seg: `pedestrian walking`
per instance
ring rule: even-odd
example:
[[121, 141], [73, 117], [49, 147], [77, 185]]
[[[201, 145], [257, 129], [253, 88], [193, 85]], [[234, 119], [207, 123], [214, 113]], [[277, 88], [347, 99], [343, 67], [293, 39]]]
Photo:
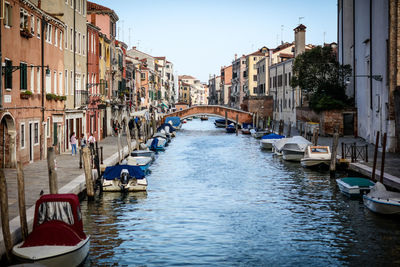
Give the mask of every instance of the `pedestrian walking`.
[[90, 133], [90, 135], [88, 139], [89, 146], [91, 151], [92, 155], [94, 155], [94, 151], [95, 145], [96, 140], [92, 133]]
[[71, 148], [72, 152], [72, 156], [76, 155], [77, 153], [77, 141], [75, 133], [76, 132], [72, 132], [72, 133], [70, 137], [70, 141], [72, 149]]
[[87, 141], [84, 134], [83, 133], [80, 140], [80, 144], [81, 148], [82, 149], [87, 146]]

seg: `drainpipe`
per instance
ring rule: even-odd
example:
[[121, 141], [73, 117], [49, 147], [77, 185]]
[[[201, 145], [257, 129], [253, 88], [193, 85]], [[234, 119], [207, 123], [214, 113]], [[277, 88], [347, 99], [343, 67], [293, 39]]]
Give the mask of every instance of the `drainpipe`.
[[[45, 39], [44, 32], [44, 27], [45, 29], [47, 23], [46, 22], [44, 18], [42, 18], [41, 23], [41, 88], [41, 110], [42, 114], [41, 121], [41, 129], [45, 120], [45, 104], [44, 100], [45, 94], [44, 77], [45, 73], [44, 64], [44, 37]], [[40, 143], [41, 141], [40, 148], [40, 158], [42, 161], [44, 153], [44, 149], [45, 135], [44, 130], [42, 136], [41, 134]], [[51, 127], [48, 124], [47, 127]]]
[[372, 33], [372, 0], [370, 0], [369, 5], [369, 27], [370, 43], [370, 47], [369, 51], [370, 55], [370, 67], [369, 72], [370, 78], [369, 76], [370, 90], [370, 108], [372, 111], [373, 107], [373, 82], [372, 75], [373, 63], [372, 46], [373, 42]]
[[[0, 25], [0, 108], [2, 108], [3, 107], [2, 102], [2, 90], [3, 86], [2, 81], [3, 80], [2, 77], [2, 33], [1, 28], [2, 28]], [[1, 10], [2, 12], [4, 11], [2, 10]]]
[[74, 35], [73, 42], [73, 73], [74, 79], [73, 83], [74, 93], [74, 109], [76, 106], [76, 1], [74, 1], [73, 10], [73, 37]]

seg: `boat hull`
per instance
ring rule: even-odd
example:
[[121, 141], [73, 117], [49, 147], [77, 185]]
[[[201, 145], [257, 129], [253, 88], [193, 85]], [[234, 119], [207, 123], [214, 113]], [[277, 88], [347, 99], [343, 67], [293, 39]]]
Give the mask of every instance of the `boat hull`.
[[293, 161], [300, 162], [301, 160], [304, 156], [304, 151], [303, 151], [285, 150], [285, 148], [282, 152], [283, 159], [289, 161]]
[[147, 189], [147, 182], [146, 178], [142, 178], [144, 179], [131, 179], [127, 185], [122, 185], [119, 179], [109, 180], [104, 180], [102, 184], [103, 191], [108, 192], [131, 192], [146, 191]]
[[373, 184], [372, 182], [370, 186], [362, 186], [355, 184], [356, 185], [351, 185], [348, 183], [347, 183], [341, 179], [338, 179], [336, 180], [340, 191], [345, 195], [349, 197], [359, 197], [368, 193], [369, 193], [373, 186]]
[[372, 197], [364, 194], [363, 199], [364, 205], [373, 212], [388, 215], [399, 215], [400, 213], [400, 199], [396, 200], [392, 199], [387, 199]]
[[27, 247], [21, 248], [22, 242], [14, 247], [12, 251], [18, 262], [31, 263], [39, 263], [43, 265], [52, 267], [71, 266], [79, 266], [85, 260], [88, 255], [90, 246], [90, 236], [87, 236], [87, 238], [79, 243], [75, 246], [45, 246]]
[[302, 159], [301, 160], [301, 165], [304, 167], [312, 167], [325, 166], [329, 166], [330, 164], [330, 160], [322, 159], [316, 159], [304, 158]]

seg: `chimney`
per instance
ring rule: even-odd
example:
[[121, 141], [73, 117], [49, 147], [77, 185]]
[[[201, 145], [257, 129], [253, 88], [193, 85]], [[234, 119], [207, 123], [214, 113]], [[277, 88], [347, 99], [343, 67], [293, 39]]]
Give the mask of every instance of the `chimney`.
[[235, 60], [237, 60], [237, 54], [235, 54]]
[[136, 50], [136, 46], [133, 46], [132, 49], [135, 50]]
[[295, 57], [305, 51], [305, 38], [306, 26], [305, 26], [302, 24], [301, 24], [294, 29], [295, 35], [295, 50], [294, 55]]

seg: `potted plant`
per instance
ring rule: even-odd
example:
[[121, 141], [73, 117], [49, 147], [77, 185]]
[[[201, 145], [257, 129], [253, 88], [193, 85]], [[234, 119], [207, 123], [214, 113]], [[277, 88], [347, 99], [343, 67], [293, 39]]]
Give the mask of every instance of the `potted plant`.
[[20, 35], [25, 38], [29, 39], [29, 38], [33, 37], [33, 36], [29, 29], [25, 27], [26, 28], [21, 29], [20, 31]]
[[28, 90], [26, 90], [21, 92], [20, 93], [20, 98], [23, 99], [27, 99], [31, 97], [32, 96], [32, 92]]
[[56, 99], [56, 95], [51, 93], [47, 93], [46, 95], [46, 99], [49, 100], [55, 100]]
[[65, 95], [64, 96], [60, 96], [60, 100], [63, 101], [65, 101], [67, 98]]

